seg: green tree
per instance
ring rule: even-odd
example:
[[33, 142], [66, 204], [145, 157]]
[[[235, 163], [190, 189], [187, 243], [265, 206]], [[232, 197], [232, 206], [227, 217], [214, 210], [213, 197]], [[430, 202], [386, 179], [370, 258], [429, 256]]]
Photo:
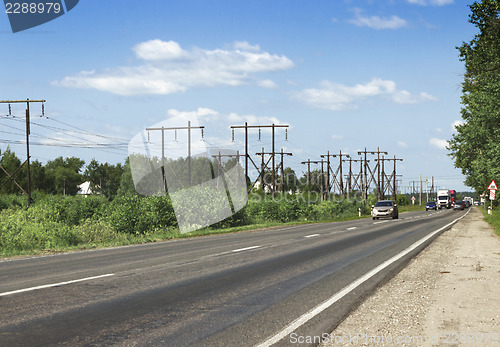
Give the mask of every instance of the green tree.
[[53, 180], [47, 175], [45, 166], [38, 160], [34, 160], [30, 165], [31, 187], [31, 191], [38, 191], [46, 193], [49, 193], [51, 188], [53, 185]]
[[130, 165], [130, 161], [128, 157], [127, 158], [123, 167], [123, 172], [121, 176], [120, 183], [117, 193], [118, 196], [133, 196], [137, 195], [137, 193], [134, 184], [131, 170]]
[[83, 182], [83, 175], [80, 173], [85, 162], [81, 159], [74, 157], [68, 157], [63, 160], [63, 157], [60, 157], [48, 162], [45, 167], [48, 177], [52, 183], [48, 193], [70, 195], [76, 195], [79, 190], [78, 185]]
[[500, 125], [500, 0], [484, 0], [470, 5], [471, 13], [468, 20], [480, 30], [470, 42], [465, 42], [458, 48], [460, 58], [465, 64], [464, 80], [462, 84], [462, 108], [461, 113], [464, 123], [456, 128], [457, 132], [449, 142], [450, 155], [454, 158], [455, 166], [462, 169], [462, 173], [466, 176], [466, 185], [472, 187], [478, 192], [483, 192], [492, 178], [500, 180]]
[[[0, 162], [0, 165], [11, 175], [13, 175], [13, 179], [26, 191], [27, 187], [26, 168], [26, 164], [21, 168], [19, 169], [22, 163], [21, 161], [9, 147], [3, 152]], [[0, 191], [0, 193], [5, 194], [18, 194], [23, 192], [15, 184], [12, 179], [9, 179], [7, 183], [4, 185]], [[6, 182], [9, 176], [2, 170], [0, 170], [0, 184]], [[18, 170], [16, 174], [16, 170]]]
[[326, 190], [326, 181], [327, 177], [326, 172], [322, 174], [320, 169], [313, 169], [309, 174], [309, 178], [307, 171], [300, 179], [300, 190], [304, 192], [319, 192]]
[[92, 192], [102, 194], [110, 200], [116, 196], [120, 183], [121, 177], [123, 173], [123, 166], [119, 163], [115, 165], [106, 163], [100, 164], [93, 158], [92, 161], [88, 164], [84, 173], [84, 178], [90, 182], [90, 188]]
[[292, 193], [295, 193], [298, 187], [298, 180], [295, 172], [292, 168], [288, 167], [287, 167], [283, 169], [283, 174], [284, 190], [287, 192], [292, 191]]

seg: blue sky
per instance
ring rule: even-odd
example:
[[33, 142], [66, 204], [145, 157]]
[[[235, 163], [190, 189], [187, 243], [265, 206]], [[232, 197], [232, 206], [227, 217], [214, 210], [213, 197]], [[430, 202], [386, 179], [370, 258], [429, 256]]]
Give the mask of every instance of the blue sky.
[[[357, 151], [380, 149], [405, 160], [397, 168], [404, 186], [415, 180], [434, 177], [437, 186], [466, 191], [460, 170], [454, 168], [445, 146], [454, 131], [453, 125], [460, 120], [461, 83], [464, 70], [455, 47], [473, 37], [475, 29], [468, 21], [468, 1], [448, 0], [265, 0], [176, 1], [82, 0], [73, 10], [46, 24], [13, 35], [6, 14], [0, 16], [1, 74], [0, 99], [45, 99], [45, 118], [38, 117], [41, 113], [41, 105], [32, 104], [31, 158], [45, 162], [59, 156], [78, 156], [88, 163], [94, 157], [100, 162], [123, 163], [127, 153], [127, 143], [139, 132], [170, 117], [197, 118], [204, 131], [207, 146], [233, 146], [242, 150], [243, 131], [235, 131], [235, 143], [231, 143], [231, 125], [290, 124], [286, 142], [284, 130], [276, 131], [276, 147], [294, 153], [284, 161], [300, 175], [306, 168], [302, 161], [319, 159], [320, 154], [344, 152], [358, 160]], [[20, 158], [25, 158], [23, 105], [11, 105], [16, 119], [7, 118], [8, 106], [0, 104], [1, 151], [10, 146]], [[250, 131], [251, 153], [271, 149], [270, 133], [263, 130], [259, 141], [258, 130]]]

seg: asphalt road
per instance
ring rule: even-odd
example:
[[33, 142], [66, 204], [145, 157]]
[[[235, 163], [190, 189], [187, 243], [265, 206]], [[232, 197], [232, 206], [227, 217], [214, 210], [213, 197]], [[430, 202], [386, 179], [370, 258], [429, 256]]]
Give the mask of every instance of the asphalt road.
[[[399, 220], [362, 220], [288, 227], [179, 240], [154, 244], [0, 261], [0, 346], [81, 345], [241, 346], [268, 345], [277, 341], [276, 345], [289, 345], [300, 340], [301, 336], [316, 336], [329, 332], [368, 294], [397, 271], [417, 252], [430, 242], [432, 238], [405, 255], [400, 253], [425, 236], [450, 224], [468, 211], [441, 210], [400, 214]], [[385, 264], [381, 270], [362, 280], [363, 276], [381, 264]], [[402, 255], [394, 262], [386, 261], [398, 254]]]

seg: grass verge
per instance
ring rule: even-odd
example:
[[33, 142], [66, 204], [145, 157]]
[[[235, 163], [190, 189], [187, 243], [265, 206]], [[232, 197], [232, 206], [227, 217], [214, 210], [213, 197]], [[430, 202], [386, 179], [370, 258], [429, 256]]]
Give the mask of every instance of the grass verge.
[[500, 235], [500, 208], [494, 209], [493, 208], [493, 212], [491, 216], [488, 214], [488, 210], [484, 208], [484, 205], [479, 207], [484, 216], [484, 220], [494, 227], [495, 231], [495, 232], [499, 237]]
[[[71, 233], [74, 242], [70, 245], [66, 245], [61, 242], [57, 242], [59, 235], [57, 233], [47, 241], [32, 243], [23, 248], [21, 244], [16, 247], [5, 247], [0, 250], [0, 258], [9, 258], [19, 256], [44, 255], [86, 250], [107, 248], [140, 244], [160, 242], [176, 239], [188, 238], [247, 231], [279, 228], [298, 225], [323, 223], [345, 221], [366, 218], [370, 215], [354, 216], [344, 216], [339, 218], [316, 221], [305, 220], [286, 222], [273, 221], [234, 227], [222, 228], [217, 228], [209, 227], [194, 231], [190, 233], [181, 234], [177, 228], [169, 228], [159, 229], [143, 234], [132, 234], [116, 232], [106, 223], [101, 222], [97, 223], [89, 221], [84, 222], [82, 225], [75, 226], [70, 229], [64, 228], [67, 233]], [[58, 224], [51, 225], [52, 229], [58, 229]], [[37, 243], [41, 247], [32, 247]], [[25, 235], [21, 236], [25, 239]]]

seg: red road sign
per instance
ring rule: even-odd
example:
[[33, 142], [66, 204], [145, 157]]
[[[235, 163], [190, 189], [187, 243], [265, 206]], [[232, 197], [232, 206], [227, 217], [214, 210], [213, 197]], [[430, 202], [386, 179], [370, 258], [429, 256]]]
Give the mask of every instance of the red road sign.
[[493, 179], [487, 189], [490, 190], [498, 190], [498, 188], [494, 180]]
[[490, 190], [490, 200], [495, 200], [495, 190]]

